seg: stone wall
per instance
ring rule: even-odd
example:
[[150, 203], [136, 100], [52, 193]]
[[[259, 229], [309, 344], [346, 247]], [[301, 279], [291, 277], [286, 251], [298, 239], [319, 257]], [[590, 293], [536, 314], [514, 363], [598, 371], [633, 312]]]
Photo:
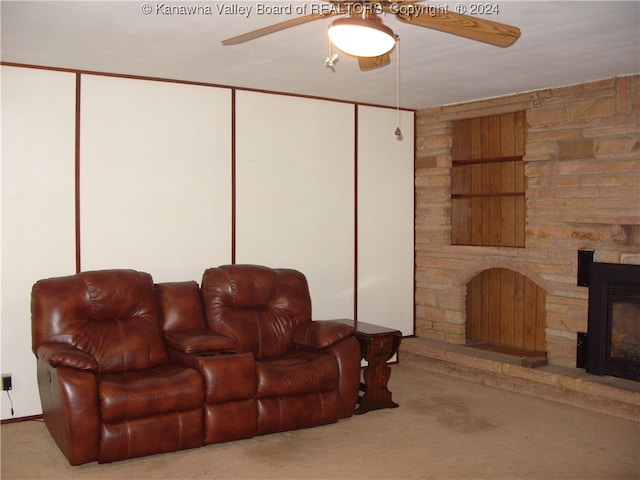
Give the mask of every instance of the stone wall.
[[[595, 250], [595, 262], [640, 263], [640, 74], [594, 82], [418, 111], [416, 117], [416, 301], [416, 336], [459, 344], [465, 343], [465, 305], [466, 283], [480, 271], [495, 267], [509, 268], [530, 278], [547, 292], [546, 319], [546, 342], [549, 362], [575, 367], [577, 332], [587, 331], [588, 288], [576, 286], [578, 249]], [[527, 132], [525, 161], [527, 219], [525, 248], [451, 246], [451, 121], [526, 110]]]

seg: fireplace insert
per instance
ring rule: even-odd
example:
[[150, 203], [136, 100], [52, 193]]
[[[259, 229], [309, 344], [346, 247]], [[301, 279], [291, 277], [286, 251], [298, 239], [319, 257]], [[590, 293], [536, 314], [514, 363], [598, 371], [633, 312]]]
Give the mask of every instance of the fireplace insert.
[[589, 296], [586, 371], [598, 375], [608, 375], [640, 381], [640, 265], [600, 263], [592, 263], [589, 269]]

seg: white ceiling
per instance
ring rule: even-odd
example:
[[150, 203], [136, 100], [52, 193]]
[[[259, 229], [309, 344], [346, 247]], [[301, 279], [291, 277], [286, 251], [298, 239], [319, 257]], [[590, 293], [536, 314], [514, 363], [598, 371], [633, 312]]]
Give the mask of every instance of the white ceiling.
[[[329, 48], [326, 33], [330, 18], [318, 20], [235, 46], [222, 47], [221, 40], [298, 16], [257, 12], [258, 4], [311, 10], [326, 2], [322, 0], [295, 1], [188, 1], [199, 9], [196, 15], [170, 15], [162, 13], [164, 7], [188, 3], [175, 0], [73, 1], [3, 1], [1, 5], [2, 61], [84, 70], [192, 81], [393, 106], [396, 102], [396, 52], [392, 53], [392, 64], [377, 70], [360, 72], [355, 59], [341, 55], [334, 74], [323, 64]], [[400, 38], [400, 103], [403, 108], [423, 108], [577, 83], [640, 72], [640, 2], [594, 1], [537, 1], [489, 0], [489, 5], [498, 5], [499, 13], [484, 18], [520, 27], [523, 35], [514, 45], [505, 49], [400, 22], [389, 13], [382, 19]], [[220, 8], [253, 7], [250, 15], [221, 13]], [[461, 2], [429, 2], [430, 6], [454, 8]], [[151, 5], [151, 14], [143, 14], [144, 3]]]

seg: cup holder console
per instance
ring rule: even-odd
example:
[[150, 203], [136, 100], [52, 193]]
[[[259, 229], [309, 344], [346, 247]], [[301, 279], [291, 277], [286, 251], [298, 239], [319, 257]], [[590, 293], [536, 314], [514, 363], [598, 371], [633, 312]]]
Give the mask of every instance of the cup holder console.
[[221, 355], [233, 355], [237, 353], [236, 351], [228, 350], [224, 350], [220, 351], [210, 351], [200, 352], [196, 354], [197, 356], [204, 357], [209, 357]]

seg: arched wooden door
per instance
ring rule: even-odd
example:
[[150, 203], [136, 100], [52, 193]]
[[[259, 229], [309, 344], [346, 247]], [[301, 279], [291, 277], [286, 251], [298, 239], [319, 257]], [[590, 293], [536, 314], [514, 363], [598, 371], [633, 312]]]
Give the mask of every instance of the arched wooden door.
[[546, 322], [546, 313], [545, 308], [546, 292], [525, 276], [511, 270], [502, 268], [493, 268], [479, 273], [467, 283], [466, 312], [466, 335], [469, 342], [474, 343], [478, 342], [509, 347], [519, 350], [546, 354], [545, 330]]

